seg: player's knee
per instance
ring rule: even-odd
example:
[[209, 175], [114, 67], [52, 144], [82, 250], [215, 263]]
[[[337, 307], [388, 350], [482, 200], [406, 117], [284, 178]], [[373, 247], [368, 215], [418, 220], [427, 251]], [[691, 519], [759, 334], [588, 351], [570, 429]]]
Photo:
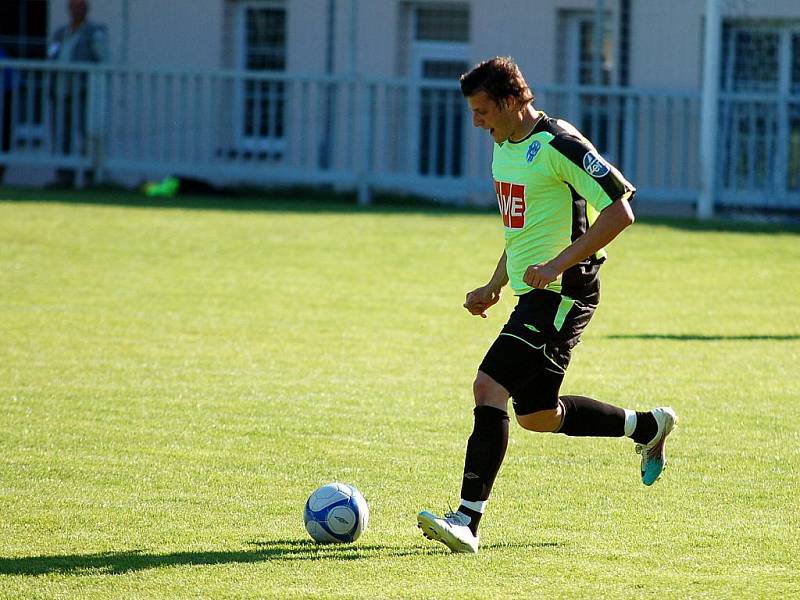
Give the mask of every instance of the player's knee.
[[473, 392], [476, 406], [488, 405], [503, 408], [507, 404], [508, 396], [508, 392], [499, 384], [490, 377], [482, 372], [478, 372], [473, 384]]
[[516, 416], [518, 422], [524, 429], [539, 432], [554, 432], [558, 430], [561, 424], [562, 418], [562, 412], [559, 406], [558, 408], [537, 411], [529, 414]]
[[473, 393], [476, 405], [484, 404], [491, 394], [492, 382], [491, 378], [482, 373], [479, 372], [476, 377], [473, 383]]

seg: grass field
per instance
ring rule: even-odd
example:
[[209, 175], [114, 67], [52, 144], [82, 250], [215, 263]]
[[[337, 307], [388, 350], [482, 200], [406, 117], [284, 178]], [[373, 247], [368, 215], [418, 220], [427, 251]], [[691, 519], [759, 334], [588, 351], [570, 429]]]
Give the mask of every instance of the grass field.
[[[800, 383], [800, 234], [791, 228], [641, 220], [612, 245], [604, 274], [603, 303], [574, 356], [564, 389], [640, 409], [671, 403], [682, 419], [670, 445], [670, 466], [655, 487], [641, 486], [632, 442], [534, 434], [513, 426], [508, 454], [482, 526], [482, 551], [476, 556], [452, 555], [420, 536], [414, 518], [420, 509], [439, 511], [457, 503], [465, 443], [471, 429], [471, 382], [477, 365], [514, 304], [509, 293], [484, 321], [461, 309], [464, 293], [487, 279], [502, 248], [499, 220], [493, 213], [363, 209], [339, 205], [239, 202], [229, 211], [220, 203], [177, 201], [174, 206], [150, 206], [132, 197], [46, 196], [0, 191], [0, 598], [531, 598], [781, 598], [800, 594]], [[312, 488], [335, 479], [352, 483], [364, 493], [372, 509], [370, 528], [355, 545], [328, 547], [311, 544], [302, 526], [302, 505]]]

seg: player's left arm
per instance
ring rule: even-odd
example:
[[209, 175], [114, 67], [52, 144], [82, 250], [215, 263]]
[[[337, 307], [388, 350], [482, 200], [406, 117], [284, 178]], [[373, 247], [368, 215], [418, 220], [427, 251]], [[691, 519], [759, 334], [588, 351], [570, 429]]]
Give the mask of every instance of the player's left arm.
[[526, 283], [534, 288], [543, 288], [556, 279], [566, 270], [603, 248], [614, 239], [628, 226], [634, 222], [634, 215], [629, 202], [632, 193], [628, 192], [624, 196], [608, 205], [599, 215], [596, 220], [587, 231], [550, 261], [529, 266], [523, 278]]

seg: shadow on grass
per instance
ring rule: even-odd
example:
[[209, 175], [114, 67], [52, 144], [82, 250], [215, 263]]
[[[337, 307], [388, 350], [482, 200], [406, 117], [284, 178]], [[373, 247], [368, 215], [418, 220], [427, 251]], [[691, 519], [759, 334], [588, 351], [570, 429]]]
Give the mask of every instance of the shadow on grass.
[[258, 562], [274, 560], [354, 560], [380, 556], [400, 556], [420, 553], [420, 549], [374, 545], [320, 545], [308, 540], [275, 540], [263, 542], [252, 542], [252, 550], [179, 552], [163, 554], [146, 553], [138, 550], [106, 553], [5, 558], [0, 557], [0, 574], [39, 575], [54, 573], [69, 574], [116, 574], [177, 565], [209, 565]]
[[[367, 544], [333, 545], [321, 545], [308, 540], [296, 540], [284, 539], [250, 543], [252, 550], [231, 551], [181, 552], [162, 554], [147, 553], [136, 550], [106, 553], [0, 558], [0, 575], [20, 575], [35, 576], [51, 574], [83, 575], [120, 574], [156, 568], [185, 565], [197, 566], [272, 561], [344, 561], [450, 553], [439, 544], [422, 547]], [[554, 542], [524, 544], [489, 544], [481, 550], [517, 548], [526, 549], [555, 547], [560, 545]]]
[[605, 336], [608, 339], [627, 339], [650, 340], [693, 341], [785, 341], [800, 340], [800, 334], [778, 334], [774, 335], [766, 334], [719, 335], [681, 334], [616, 334]]
[[[0, 202], [37, 203], [57, 203], [163, 209], [263, 212], [364, 213], [420, 213], [433, 216], [496, 214], [497, 209], [492, 201], [481, 207], [446, 204], [426, 198], [377, 194], [369, 206], [359, 206], [355, 195], [322, 188], [292, 188], [263, 191], [247, 190], [232, 190], [214, 195], [181, 195], [168, 199], [147, 197], [140, 193], [124, 189], [99, 187], [81, 190], [65, 190], [18, 188], [0, 188]], [[640, 219], [642, 223], [680, 230], [703, 232], [739, 232], [749, 234], [774, 234], [781, 233], [800, 234], [800, 219], [794, 212], [792, 216], [755, 216], [751, 219], [725, 218], [706, 221], [670, 216], [646, 216]]]

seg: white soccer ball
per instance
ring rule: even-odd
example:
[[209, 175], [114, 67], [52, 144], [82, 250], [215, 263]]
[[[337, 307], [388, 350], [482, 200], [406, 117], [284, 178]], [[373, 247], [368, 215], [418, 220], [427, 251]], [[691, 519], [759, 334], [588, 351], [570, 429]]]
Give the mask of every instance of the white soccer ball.
[[309, 497], [305, 505], [304, 514], [304, 520], [306, 529], [312, 538], [319, 543], [352, 543], [366, 530], [369, 517], [369, 509], [366, 501], [361, 493], [355, 487], [341, 483], [331, 483], [322, 486], [315, 490]]

